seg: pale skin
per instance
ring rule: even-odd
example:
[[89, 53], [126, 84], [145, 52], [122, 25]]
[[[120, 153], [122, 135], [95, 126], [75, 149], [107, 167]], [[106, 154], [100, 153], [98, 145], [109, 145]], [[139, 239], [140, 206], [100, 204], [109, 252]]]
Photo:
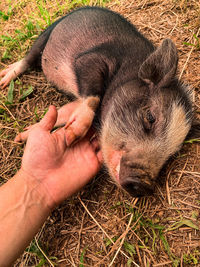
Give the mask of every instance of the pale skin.
[[62, 128], [52, 133], [50, 133], [56, 122], [57, 116], [57, 112], [55, 107], [51, 106], [43, 119], [26, 133], [27, 142], [22, 160], [21, 168], [16, 175], [0, 188], [0, 234], [1, 238], [0, 247], [0, 267], [4, 267], [11, 266], [24, 250], [55, 207], [65, 199], [79, 190], [91, 180], [96, 174], [100, 168], [102, 160], [101, 152], [99, 150], [98, 143], [96, 139], [91, 140], [91, 132], [80, 141], [69, 148], [66, 143], [65, 130], [66, 129]]

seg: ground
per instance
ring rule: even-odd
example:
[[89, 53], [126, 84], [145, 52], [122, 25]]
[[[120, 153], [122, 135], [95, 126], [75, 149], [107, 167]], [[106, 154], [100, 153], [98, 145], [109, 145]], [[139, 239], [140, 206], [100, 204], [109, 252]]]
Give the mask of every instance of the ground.
[[[200, 144], [200, 138], [189, 142], [185, 142], [181, 151], [170, 160], [160, 174], [158, 183], [154, 196], [140, 199], [134, 199], [120, 189], [110, 180], [105, 169], [88, 185], [81, 192], [67, 200], [53, 211], [51, 215], [25, 252], [16, 262], [14, 266], [146, 266], [200, 266]], [[129, 19], [147, 37], [157, 45], [165, 38], [171, 38], [175, 43], [179, 51], [179, 71], [178, 76], [192, 87], [195, 114], [199, 118], [200, 110], [200, 90], [199, 67], [200, 45], [200, 4], [198, 0], [168, 0], [160, 1], [156, 0], [114, 1], [30, 1], [22, 0], [14, 2], [3, 0], [0, 4], [0, 70], [10, 64], [23, 57], [38, 33], [53, 21], [67, 12], [72, 8], [86, 4], [103, 4], [111, 9], [119, 12]], [[66, 99], [53, 88], [46, 80], [41, 71], [37, 70], [31, 70], [19, 78], [10, 87], [0, 91], [0, 134], [1, 158], [0, 179], [1, 185], [12, 177], [19, 168], [24, 147], [13, 142], [15, 135], [26, 126], [32, 124], [40, 119], [50, 104], [54, 104], [58, 107], [66, 103]]]

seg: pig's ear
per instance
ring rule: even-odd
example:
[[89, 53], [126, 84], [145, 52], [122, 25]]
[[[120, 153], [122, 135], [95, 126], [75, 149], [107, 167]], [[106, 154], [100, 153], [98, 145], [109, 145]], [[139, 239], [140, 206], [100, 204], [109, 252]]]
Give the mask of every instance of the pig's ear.
[[200, 140], [200, 119], [197, 119], [196, 117], [192, 123], [191, 129], [190, 130], [186, 138], [186, 142], [187, 141], [191, 140], [196, 139]]
[[145, 82], [150, 85], [156, 85], [160, 87], [166, 87], [171, 81], [174, 77], [176, 73], [178, 60], [177, 50], [173, 42], [169, 39], [165, 39], [159, 47], [145, 60], [141, 66], [138, 74], [139, 78], [143, 80]]

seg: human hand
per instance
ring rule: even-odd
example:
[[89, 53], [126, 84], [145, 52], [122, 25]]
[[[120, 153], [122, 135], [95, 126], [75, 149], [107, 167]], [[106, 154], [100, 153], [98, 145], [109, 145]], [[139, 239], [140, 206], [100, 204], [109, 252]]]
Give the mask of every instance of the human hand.
[[26, 133], [28, 139], [22, 160], [22, 164], [20, 172], [28, 179], [33, 179], [38, 182], [38, 187], [42, 194], [47, 196], [48, 205], [52, 208], [66, 198], [70, 196], [87, 184], [92, 177], [94, 177], [100, 168], [102, 159], [97, 140], [95, 138], [90, 142], [91, 133], [88, 133], [87, 136], [71, 147], [67, 147], [65, 139], [65, 129], [62, 128], [52, 133], [50, 133], [56, 122], [57, 116], [57, 111], [54, 106], [50, 106], [49, 110], [43, 119], [39, 123], [32, 127]]

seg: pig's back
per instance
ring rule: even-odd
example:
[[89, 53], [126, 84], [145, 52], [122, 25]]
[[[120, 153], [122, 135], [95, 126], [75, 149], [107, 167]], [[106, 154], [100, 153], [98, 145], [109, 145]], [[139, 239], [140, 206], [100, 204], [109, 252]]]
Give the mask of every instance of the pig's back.
[[100, 44], [113, 41], [114, 40], [118, 41], [122, 41], [126, 43], [132, 41], [136, 38], [143, 38], [141, 34], [136, 30], [134, 26], [118, 14], [106, 9], [95, 7], [86, 7], [74, 11], [68, 14], [53, 30], [48, 43], [49, 44], [55, 45], [54, 50], [60, 51], [67, 51], [71, 55], [77, 54], [99, 45]]
[[[78, 56], [104, 44], [108, 44], [107, 46], [108, 52], [115, 54], [116, 59], [121, 62], [124, 61], [131, 63], [130, 58], [134, 55], [138, 57], [133, 59], [134, 66], [136, 67], [136, 62], [142, 62], [150, 52], [152, 52], [153, 48], [152, 44], [137, 31], [134, 26], [118, 14], [106, 9], [95, 7], [86, 7], [74, 11], [70, 13], [59, 22], [54, 29], [51, 34], [44, 50], [42, 58], [42, 67], [47, 79], [51, 81], [55, 84], [55, 81], [59, 81], [57, 86], [62, 89], [70, 86], [72, 90], [78, 91], [74, 69], [74, 61]], [[146, 50], [145, 54], [140, 52]], [[138, 46], [138, 41], [140, 42]]]

